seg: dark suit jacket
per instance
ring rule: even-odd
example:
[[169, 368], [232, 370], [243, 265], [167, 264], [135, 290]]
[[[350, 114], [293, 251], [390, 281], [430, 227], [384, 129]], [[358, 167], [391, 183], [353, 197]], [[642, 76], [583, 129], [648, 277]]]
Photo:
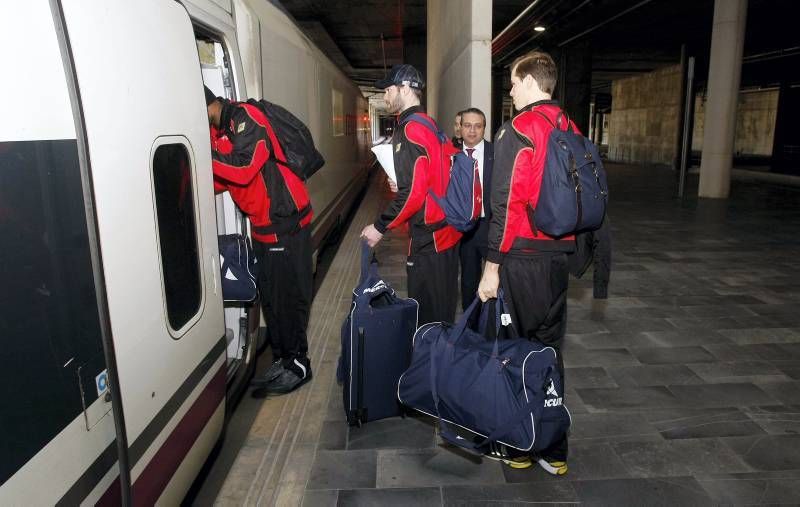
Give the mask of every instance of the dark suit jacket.
[[464, 234], [461, 241], [462, 245], [466, 243], [472, 243], [477, 247], [483, 249], [487, 248], [488, 230], [488, 224], [491, 217], [491, 184], [493, 163], [494, 159], [493, 150], [493, 146], [491, 142], [484, 140], [483, 181], [482, 179], [483, 193], [483, 202], [485, 217], [480, 219], [476, 227]]

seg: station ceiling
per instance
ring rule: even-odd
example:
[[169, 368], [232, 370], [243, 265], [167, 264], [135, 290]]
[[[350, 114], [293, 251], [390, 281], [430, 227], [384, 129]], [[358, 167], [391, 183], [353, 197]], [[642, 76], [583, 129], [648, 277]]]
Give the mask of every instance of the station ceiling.
[[[706, 79], [713, 18], [714, 0], [513, 0], [494, 0], [492, 18], [493, 46], [493, 67], [499, 68], [509, 65], [516, 56], [537, 47], [554, 53], [581, 46], [592, 53], [592, 89], [599, 93], [609, 92], [612, 80], [649, 71], [679, 62], [682, 43], [687, 45], [688, 55], [697, 57], [697, 77], [700, 84]], [[426, 0], [280, 0], [283, 5], [312, 39], [357, 83], [367, 86], [383, 75], [385, 67], [411, 59], [412, 53], [424, 53], [426, 26]], [[800, 0], [749, 0], [742, 80], [744, 86], [772, 86], [784, 80], [800, 83], [800, 32], [795, 25], [800, 10]], [[509, 24], [523, 12], [522, 18], [497, 38]], [[533, 31], [537, 24], [546, 27], [544, 32]]]

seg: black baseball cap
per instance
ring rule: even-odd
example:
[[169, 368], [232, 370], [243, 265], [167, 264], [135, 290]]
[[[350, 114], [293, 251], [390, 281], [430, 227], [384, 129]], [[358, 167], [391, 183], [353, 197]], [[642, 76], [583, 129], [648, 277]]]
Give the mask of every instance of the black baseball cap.
[[384, 89], [394, 85], [406, 85], [411, 88], [421, 90], [425, 85], [424, 79], [419, 71], [411, 65], [407, 64], [401, 64], [397, 65], [393, 65], [386, 77], [375, 82], [375, 88]]

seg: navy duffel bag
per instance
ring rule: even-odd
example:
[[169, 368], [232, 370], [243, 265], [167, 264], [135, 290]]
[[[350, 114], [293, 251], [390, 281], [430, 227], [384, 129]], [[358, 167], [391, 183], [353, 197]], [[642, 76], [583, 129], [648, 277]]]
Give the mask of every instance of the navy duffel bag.
[[220, 259], [221, 281], [223, 300], [227, 302], [249, 303], [255, 300], [258, 294], [257, 279], [258, 269], [252, 246], [249, 239], [241, 234], [218, 235]]
[[[489, 341], [481, 334], [469, 328], [468, 323], [481, 304], [477, 298], [465, 312], [457, 324], [429, 323], [420, 327], [414, 337], [412, 361], [407, 371], [402, 374], [398, 386], [398, 398], [403, 404], [439, 419], [441, 438], [464, 449], [480, 453], [491, 443], [498, 442], [522, 451], [539, 452], [558, 442], [566, 435], [571, 423], [570, 415], [563, 403], [564, 397], [562, 379], [558, 369], [556, 351], [551, 347], [521, 338]], [[502, 314], [508, 314], [500, 291], [497, 303], [497, 328], [498, 334]], [[475, 440], [458, 436], [450, 424], [458, 426], [482, 437]], [[485, 310], [481, 316], [479, 327], [485, 329]]]

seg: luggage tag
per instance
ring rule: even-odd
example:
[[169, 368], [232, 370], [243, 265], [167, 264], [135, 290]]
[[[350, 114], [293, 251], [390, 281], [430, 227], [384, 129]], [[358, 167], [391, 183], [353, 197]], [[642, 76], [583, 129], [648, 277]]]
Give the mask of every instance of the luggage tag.
[[501, 322], [502, 326], [507, 326], [511, 324], [512, 322], [510, 314], [506, 313], [502, 313], [504, 314], [501, 314]]

